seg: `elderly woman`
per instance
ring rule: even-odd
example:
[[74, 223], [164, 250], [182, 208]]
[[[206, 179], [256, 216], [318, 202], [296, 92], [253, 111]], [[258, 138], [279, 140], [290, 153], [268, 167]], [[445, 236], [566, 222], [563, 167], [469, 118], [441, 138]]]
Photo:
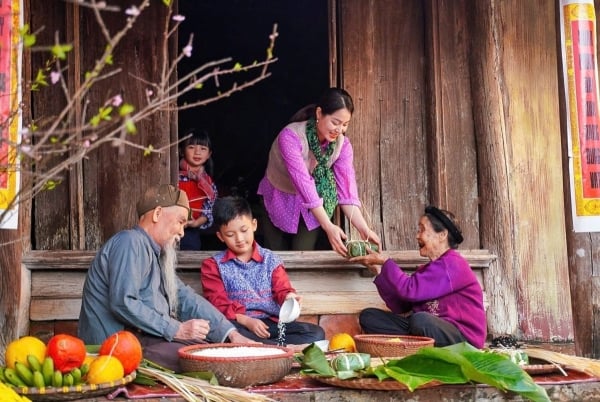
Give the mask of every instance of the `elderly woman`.
[[374, 281], [380, 295], [392, 312], [374, 308], [369, 308], [362, 311], [359, 318], [362, 329], [366, 333], [428, 336], [435, 340], [435, 346], [445, 346], [466, 341], [478, 348], [483, 347], [487, 330], [482, 288], [466, 260], [455, 250], [464, 239], [453, 214], [429, 205], [419, 221], [417, 236], [420, 256], [429, 258], [429, 262], [421, 266], [410, 276], [392, 260], [372, 251], [367, 256], [355, 257], [349, 260], [365, 265], [376, 276]]

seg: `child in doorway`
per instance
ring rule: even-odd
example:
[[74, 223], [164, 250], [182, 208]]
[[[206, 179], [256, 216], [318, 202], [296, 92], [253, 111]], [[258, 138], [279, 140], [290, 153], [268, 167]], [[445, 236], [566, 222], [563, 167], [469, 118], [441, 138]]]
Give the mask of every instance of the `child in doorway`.
[[[261, 247], [254, 239], [254, 233], [257, 228], [257, 222], [246, 199], [239, 197], [224, 197], [216, 201], [213, 210], [214, 223], [218, 239], [225, 243], [226, 249], [203, 261], [201, 269], [201, 279], [204, 296], [235, 325], [244, 336], [262, 343], [278, 344], [278, 320], [280, 307], [287, 298], [294, 298], [300, 302], [302, 298], [296, 292], [291, 284], [281, 259], [270, 250]], [[324, 330], [316, 324], [294, 321], [285, 325], [285, 342], [289, 345], [296, 345], [299, 349], [309, 343], [325, 339]]]
[[212, 148], [210, 137], [205, 130], [187, 132], [185, 136], [191, 136], [180, 144], [180, 153], [179, 188], [185, 191], [188, 197], [191, 211], [191, 218], [186, 225], [185, 234], [180, 243], [180, 250], [201, 250], [201, 231], [208, 228], [213, 224], [212, 207], [218, 195], [216, 186], [212, 178], [213, 171]]

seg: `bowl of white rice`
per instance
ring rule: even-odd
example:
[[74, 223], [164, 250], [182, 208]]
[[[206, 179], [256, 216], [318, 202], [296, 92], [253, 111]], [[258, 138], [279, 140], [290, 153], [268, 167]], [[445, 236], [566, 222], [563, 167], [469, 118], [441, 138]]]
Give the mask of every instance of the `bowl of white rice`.
[[179, 349], [180, 364], [183, 372], [201, 371], [214, 373], [220, 385], [241, 388], [262, 384], [267, 384], [279, 381], [291, 370], [293, 359], [293, 350], [283, 347], [273, 345], [259, 344], [218, 343], [216, 344], [203, 344], [186, 346]]

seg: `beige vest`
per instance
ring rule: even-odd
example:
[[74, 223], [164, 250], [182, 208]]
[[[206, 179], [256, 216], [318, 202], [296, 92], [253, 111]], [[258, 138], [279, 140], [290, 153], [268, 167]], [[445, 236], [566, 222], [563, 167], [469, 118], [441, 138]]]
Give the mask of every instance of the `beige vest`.
[[[266, 176], [272, 185], [277, 189], [284, 192], [292, 194], [296, 194], [297, 192], [290, 178], [281, 154], [278, 143], [277, 137], [273, 142], [269, 153], [269, 157], [266, 172]], [[317, 162], [312, 152], [310, 151], [306, 134], [306, 121], [289, 123], [286, 127], [296, 134], [302, 145], [302, 157], [308, 171], [311, 175], [317, 164]], [[344, 136], [340, 135], [336, 140], [334, 144], [334, 149], [328, 161], [327, 166], [331, 167], [335, 161], [339, 158], [344, 141]]]

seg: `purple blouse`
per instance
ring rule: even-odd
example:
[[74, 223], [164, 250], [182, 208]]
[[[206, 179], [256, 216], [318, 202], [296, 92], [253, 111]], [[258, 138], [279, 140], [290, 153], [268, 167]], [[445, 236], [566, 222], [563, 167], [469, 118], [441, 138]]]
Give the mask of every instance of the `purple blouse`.
[[477, 279], [468, 263], [456, 250], [450, 249], [438, 259], [419, 267], [415, 273], [411, 275], [406, 274], [393, 260], [389, 259], [383, 264], [381, 271], [374, 281], [380, 295], [392, 312], [397, 313], [403, 313], [411, 310], [415, 312], [428, 312], [455, 325], [468, 341], [477, 348], [483, 347], [487, 331], [486, 317], [483, 302], [483, 291]]
[[[308, 229], [311, 230], [318, 227], [319, 223], [309, 209], [323, 205], [323, 199], [318, 195], [313, 177], [309, 172], [302, 157], [302, 144], [297, 135], [290, 129], [286, 127], [280, 133], [277, 138], [278, 144], [285, 164], [291, 180], [296, 190], [295, 194], [285, 193], [275, 188], [265, 176], [261, 181], [258, 188], [258, 194], [263, 196], [266, 209], [273, 224], [281, 230], [288, 233], [297, 233], [300, 216], [301, 214]], [[339, 205], [353, 205], [360, 206], [353, 163], [353, 149], [347, 137], [343, 136], [343, 144], [339, 158], [333, 163], [332, 168], [336, 183]]]

